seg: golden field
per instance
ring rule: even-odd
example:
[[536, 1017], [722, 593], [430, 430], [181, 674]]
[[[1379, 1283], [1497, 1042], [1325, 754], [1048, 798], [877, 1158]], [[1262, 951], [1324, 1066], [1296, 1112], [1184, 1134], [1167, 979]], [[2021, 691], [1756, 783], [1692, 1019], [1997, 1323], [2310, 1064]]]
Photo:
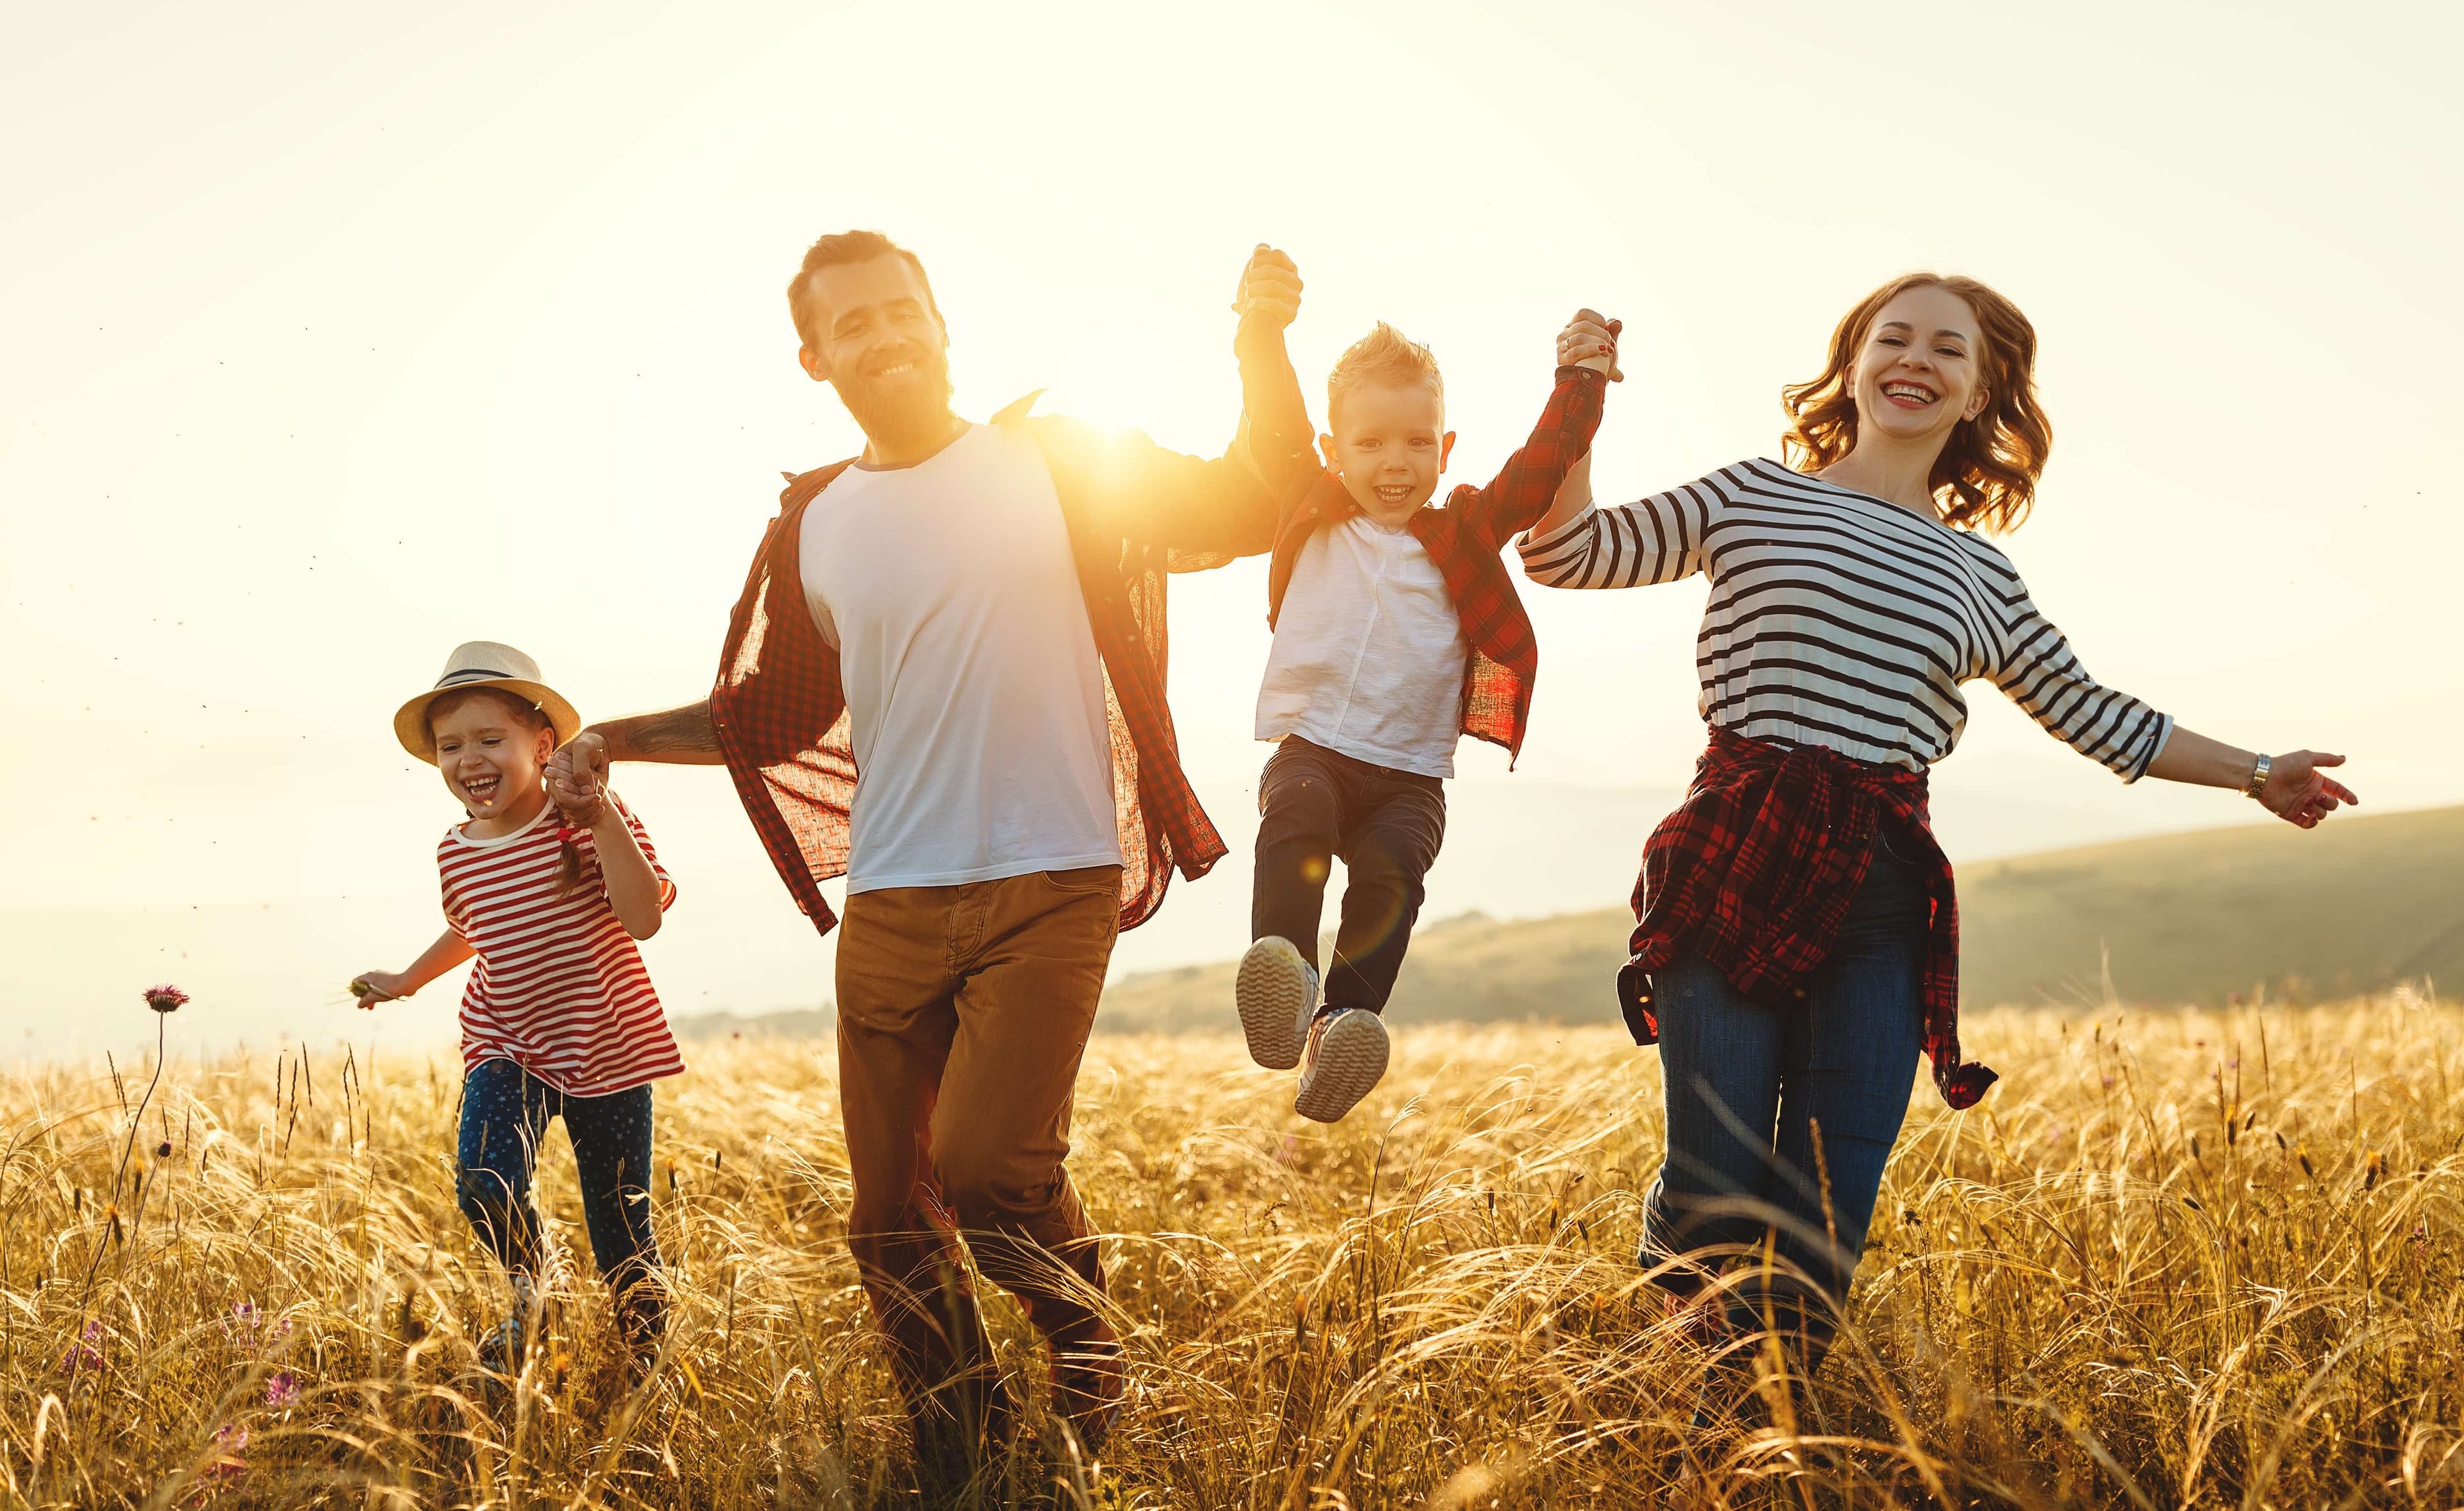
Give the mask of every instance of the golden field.
[[[1074, 1170], [1100, 1224], [1133, 1367], [1133, 1399], [1098, 1476], [1074, 1463], [1047, 1422], [972, 1503], [1221, 1508], [1952, 1505], [2458, 1506], [2464, 1478], [2464, 1014], [2407, 993], [2336, 1006], [2232, 1013], [1974, 1014], [1969, 1047], [2006, 1077], [1978, 1110], [1953, 1115], [1922, 1088], [1883, 1192], [1846, 1340], [1810, 1385], [1753, 1428], [1690, 1429], [1705, 1354], [1662, 1321], [1633, 1262], [1639, 1195], [1659, 1159], [1658, 1060], [1606, 1028], [1407, 1026], [1381, 1092], [1333, 1130], [1290, 1116], [1288, 1077], [1253, 1071], [1233, 1037], [1099, 1037], [1081, 1084]], [[452, 1205], [450, 1163], [458, 1067], [268, 1056], [185, 1067], [177, 1052], [114, 1185], [147, 1074], [28, 1071], [0, 1091], [0, 1506], [875, 1507], [916, 1503], [838, 1221], [847, 1197], [826, 1044], [759, 1040], [698, 1045], [693, 1072], [660, 1088], [655, 1216], [678, 1299], [670, 1354], [643, 1389], [627, 1390], [582, 1240], [568, 1156], [553, 1135], [539, 1197], [579, 1275], [554, 1339], [515, 1391], [479, 1388], [471, 1340], [498, 1316], [504, 1291]], [[1022, 1383], [1042, 1374], [1015, 1309], [993, 1303], [994, 1326]]]

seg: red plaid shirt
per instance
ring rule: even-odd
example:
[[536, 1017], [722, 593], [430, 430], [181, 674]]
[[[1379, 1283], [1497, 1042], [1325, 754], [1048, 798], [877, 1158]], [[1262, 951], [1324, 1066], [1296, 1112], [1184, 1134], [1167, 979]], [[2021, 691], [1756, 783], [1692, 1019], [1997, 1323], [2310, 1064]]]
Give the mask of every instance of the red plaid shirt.
[[[1066, 418], [1026, 418], [1033, 395], [995, 416], [994, 424], [1028, 427], [1052, 472], [1095, 643], [1106, 673], [1117, 821], [1124, 859], [1120, 926], [1133, 929], [1159, 908], [1173, 869], [1195, 880], [1227, 852], [1181, 770], [1167, 697], [1166, 573], [1214, 567], [1255, 550], [1274, 519], [1275, 496], [1262, 477], [1282, 474], [1309, 449], [1306, 427], [1289, 435], [1262, 425], [1222, 458], [1204, 460], [1164, 450], [1142, 435], [1112, 436]], [[857, 777], [838, 653], [822, 636], [805, 600], [800, 556], [803, 512], [851, 461], [791, 476], [732, 615], [710, 711], [724, 761], [761, 842], [799, 905], [825, 933], [837, 922], [818, 884], [845, 873], [849, 858], [849, 816]], [[1261, 346], [1243, 331], [1243, 367]]]
[[1786, 746], [1714, 730], [1685, 799], [1649, 837], [1634, 904], [1639, 922], [1632, 940], [1633, 956], [1619, 974], [1619, 999], [1638, 1043], [1655, 1043], [1660, 1036], [1652, 977], [1689, 953], [1698, 953], [1752, 1000], [1781, 1006], [1803, 996], [1805, 980], [1825, 961], [1873, 859], [1880, 821], [1887, 813], [1908, 827], [1925, 850], [1931, 909], [1922, 996], [1925, 1047], [1940, 1095], [1955, 1109], [1972, 1106], [1998, 1076], [1981, 1063], [1961, 1062], [1957, 1023], [1957, 910], [1952, 869], [1929, 828], [1925, 774], [1858, 761], [1820, 746]]
[[[1601, 417], [1606, 378], [1597, 372], [1572, 366], [1558, 368], [1554, 390], [1529, 437], [1486, 487], [1461, 485], [1441, 506], [1423, 507], [1408, 525], [1437, 565], [1452, 598], [1467, 646], [1462, 732], [1508, 749], [1510, 762], [1524, 739], [1536, 674], [1536, 637], [1501, 552], [1510, 539], [1545, 515], [1571, 467], [1588, 451]], [[1287, 507], [1273, 538], [1268, 582], [1270, 626], [1275, 623], [1302, 549], [1318, 528], [1340, 524], [1360, 511], [1337, 476], [1312, 461], [1286, 481]], [[1287, 398], [1250, 395], [1251, 413], [1278, 412], [1276, 405], [1301, 405], [1296, 378]]]

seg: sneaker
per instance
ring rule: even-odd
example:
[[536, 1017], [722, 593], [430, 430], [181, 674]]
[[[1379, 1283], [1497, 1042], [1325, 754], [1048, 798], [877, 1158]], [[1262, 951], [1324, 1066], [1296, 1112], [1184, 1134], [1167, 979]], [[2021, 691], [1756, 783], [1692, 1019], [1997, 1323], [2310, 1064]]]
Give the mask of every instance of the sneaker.
[[517, 1311], [489, 1331], [477, 1344], [477, 1356], [482, 1369], [493, 1374], [510, 1378], [519, 1373], [526, 1354], [524, 1322], [522, 1314]]
[[1382, 1079], [1390, 1055], [1390, 1037], [1379, 1014], [1356, 1008], [1339, 1010], [1317, 1018], [1309, 1027], [1306, 1061], [1294, 1105], [1295, 1112], [1314, 1121], [1331, 1124], [1339, 1121]]
[[1268, 1069], [1289, 1069], [1301, 1063], [1303, 1045], [1318, 1002], [1319, 974], [1291, 942], [1280, 936], [1266, 936], [1256, 940], [1242, 958], [1236, 984], [1236, 1002], [1250, 1054], [1258, 1064]]

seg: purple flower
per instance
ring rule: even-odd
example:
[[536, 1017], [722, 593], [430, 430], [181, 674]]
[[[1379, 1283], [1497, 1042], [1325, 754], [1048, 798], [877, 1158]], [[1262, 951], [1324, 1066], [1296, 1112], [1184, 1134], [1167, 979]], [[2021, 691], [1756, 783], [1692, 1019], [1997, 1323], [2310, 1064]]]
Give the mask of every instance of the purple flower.
[[165, 983], [146, 988], [143, 994], [147, 1006], [159, 1015], [176, 1011], [190, 1000], [189, 996], [174, 985]]
[[73, 1344], [64, 1355], [61, 1366], [63, 1372], [74, 1374], [84, 1370], [100, 1369], [104, 1363], [101, 1347], [106, 1338], [99, 1320], [86, 1323], [78, 1342]]
[[288, 1370], [271, 1376], [267, 1384], [266, 1398], [268, 1407], [279, 1410], [297, 1405], [300, 1397], [300, 1391], [295, 1375]]
[[216, 1456], [203, 1468], [206, 1475], [216, 1478], [232, 1478], [244, 1474], [247, 1466], [242, 1456], [249, 1440], [248, 1429], [237, 1424], [228, 1424], [215, 1430]]

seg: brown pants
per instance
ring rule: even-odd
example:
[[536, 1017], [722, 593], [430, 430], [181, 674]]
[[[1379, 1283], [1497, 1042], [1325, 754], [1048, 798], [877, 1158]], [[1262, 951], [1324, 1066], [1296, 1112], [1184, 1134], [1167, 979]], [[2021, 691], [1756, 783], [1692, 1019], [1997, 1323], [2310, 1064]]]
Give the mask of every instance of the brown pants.
[[979, 1431], [1001, 1410], [985, 1336], [958, 1246], [962, 1234], [981, 1274], [1014, 1294], [1058, 1352], [1103, 1327], [1088, 1303], [1103, 1294], [1103, 1277], [1084, 1213], [1065, 1168], [1074, 1085], [1118, 928], [1120, 866], [1111, 865], [960, 885], [877, 889], [849, 896], [837, 953], [837, 1026], [845, 1128], [853, 1187], [848, 1239], [912, 1411]]

